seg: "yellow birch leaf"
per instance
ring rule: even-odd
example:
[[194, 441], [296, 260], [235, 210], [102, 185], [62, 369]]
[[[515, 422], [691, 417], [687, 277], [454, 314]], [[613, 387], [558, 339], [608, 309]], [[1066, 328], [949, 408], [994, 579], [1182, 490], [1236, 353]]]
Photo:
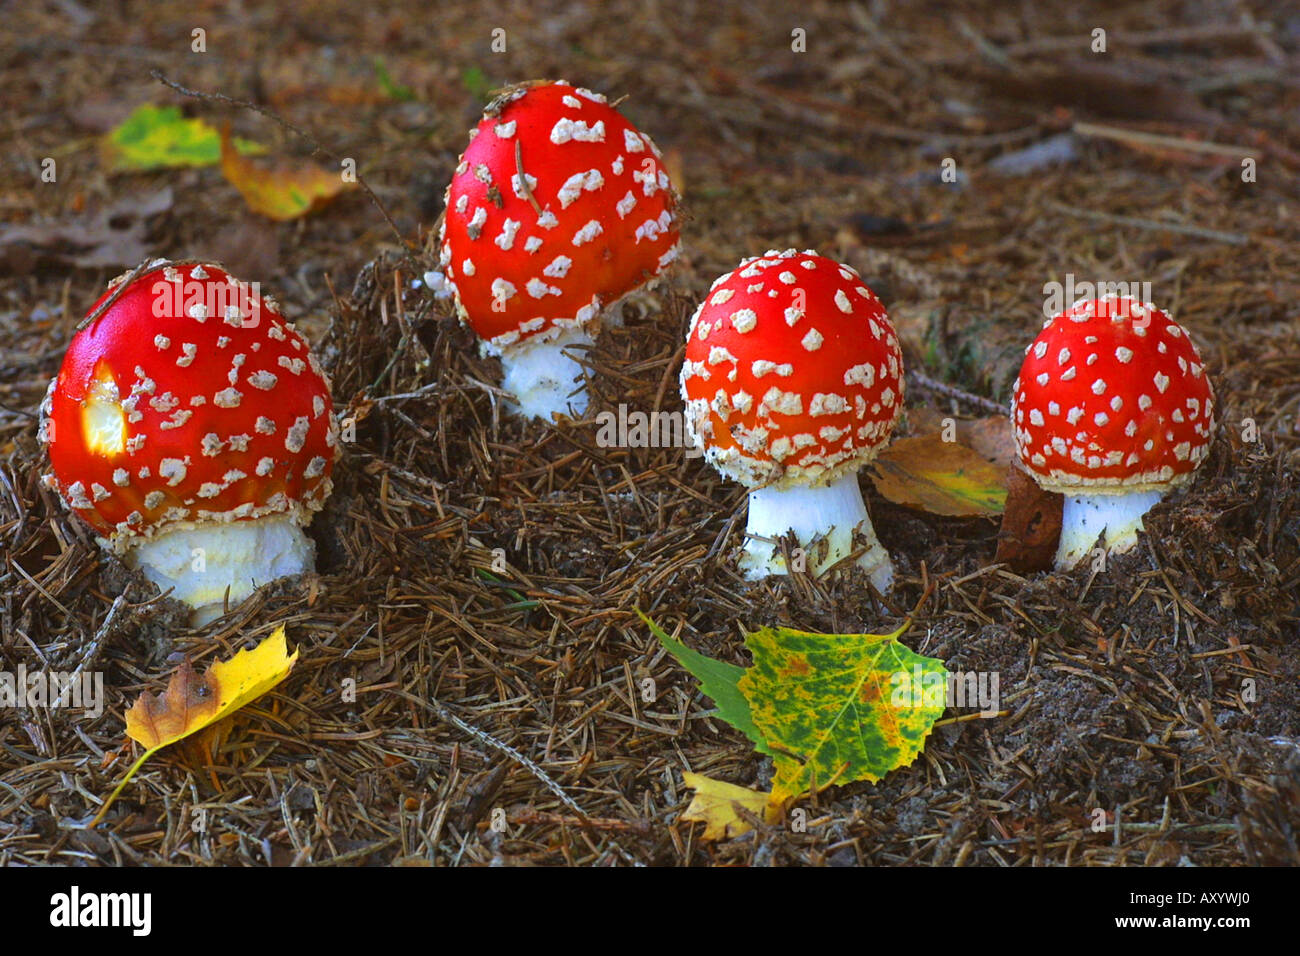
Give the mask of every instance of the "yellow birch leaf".
[[344, 179], [342, 170], [334, 171], [310, 164], [289, 165], [285, 164], [265, 168], [241, 156], [232, 143], [228, 125], [221, 134], [221, 168], [224, 176], [241, 194], [252, 211], [277, 221], [285, 221], [298, 218], [326, 204], [345, 189], [356, 184]]
[[174, 672], [164, 693], [156, 695], [143, 693], [126, 713], [126, 734], [147, 748], [100, 809], [90, 826], [95, 826], [142, 764], [157, 751], [216, 723], [269, 691], [284, 679], [297, 661], [298, 651], [288, 655], [284, 627], [280, 626], [255, 648], [241, 650], [229, 661], [215, 663], [200, 677], [186, 661]]
[[891, 634], [823, 634], [783, 628], [761, 628], [746, 635], [746, 645], [755, 660], [737, 685], [750, 703], [752, 718], [773, 753], [772, 799], [781, 804], [813, 790], [865, 780], [875, 783], [894, 769], [911, 764], [919, 754], [935, 722], [946, 707], [947, 673], [941, 661], [914, 653], [897, 639], [908, 626], [907, 622]]
[[771, 801], [769, 794], [753, 790], [690, 772], [683, 772], [683, 782], [695, 791], [693, 799], [680, 818], [683, 822], [701, 822], [705, 824], [701, 839], [712, 841], [736, 837], [752, 829], [750, 822], [739, 812], [739, 808], [769, 823], [779, 822], [781, 812], [780, 805]]

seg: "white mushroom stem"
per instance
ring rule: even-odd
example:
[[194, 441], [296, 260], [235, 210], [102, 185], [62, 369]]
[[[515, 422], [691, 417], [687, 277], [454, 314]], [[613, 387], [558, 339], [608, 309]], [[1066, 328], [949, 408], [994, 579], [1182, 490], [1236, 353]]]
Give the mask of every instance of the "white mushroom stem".
[[524, 416], [550, 422], [553, 414], [567, 414], [576, 419], [585, 414], [588, 403], [583, 366], [564, 349], [593, 345], [595, 339], [580, 327], [563, 330], [560, 335], [542, 342], [526, 341], [502, 350], [503, 388], [514, 396], [518, 412]]
[[1065, 495], [1063, 511], [1062, 530], [1055, 565], [1058, 570], [1069, 570], [1092, 552], [1104, 531], [1107, 552], [1114, 554], [1123, 553], [1136, 545], [1138, 531], [1143, 529], [1142, 517], [1163, 497], [1163, 491], [1156, 490], [1121, 493]]
[[191, 621], [197, 627], [221, 615], [224, 601], [233, 608], [260, 587], [276, 579], [314, 569], [314, 545], [291, 515], [277, 514], [261, 518], [182, 528], [159, 534], [133, 547], [124, 557], [125, 564], [140, 571], [163, 591], [171, 590], [171, 596], [196, 608]]
[[[888, 554], [877, 539], [863, 500], [856, 473], [849, 473], [828, 484], [814, 487], [798, 486], [782, 489], [767, 486], [749, 492], [746, 543], [739, 565], [748, 579], [754, 580], [771, 575], [788, 573], [784, 557], [772, 541], [792, 531], [797, 541], [806, 550], [807, 568], [818, 576], [853, 551], [855, 537], [869, 548], [856, 562], [869, 574], [873, 585], [882, 593], [889, 589], [893, 580], [893, 566]], [[812, 547], [819, 538], [825, 543]]]

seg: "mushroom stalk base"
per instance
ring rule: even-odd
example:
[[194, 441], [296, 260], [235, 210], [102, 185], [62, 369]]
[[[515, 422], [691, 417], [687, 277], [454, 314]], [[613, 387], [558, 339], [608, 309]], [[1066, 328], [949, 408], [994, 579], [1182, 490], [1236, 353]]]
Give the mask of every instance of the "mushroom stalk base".
[[866, 509], [855, 473], [850, 473], [829, 484], [815, 487], [797, 486], [784, 489], [769, 487], [752, 490], [748, 497], [747, 541], [739, 564], [747, 579], [756, 580], [771, 575], [788, 573], [785, 558], [775, 544], [758, 538], [776, 539], [791, 531], [806, 553], [807, 568], [815, 575], [820, 575], [853, 551], [855, 534], [869, 549], [856, 562], [869, 575], [873, 585], [882, 593], [889, 589], [893, 580], [893, 566], [888, 554], [877, 539]]
[[1106, 552], [1117, 554], [1130, 550], [1137, 543], [1137, 532], [1143, 529], [1142, 517], [1164, 496], [1159, 490], [1116, 494], [1066, 495], [1063, 508], [1062, 530], [1055, 565], [1058, 570], [1069, 570], [1091, 553], [1104, 530], [1106, 538]]
[[225, 601], [233, 608], [259, 587], [279, 578], [314, 569], [314, 544], [290, 516], [279, 514], [261, 518], [164, 532], [135, 546], [124, 557], [126, 565], [139, 570], [163, 591], [195, 608], [191, 623], [198, 627], [222, 615]]
[[563, 350], [571, 347], [593, 345], [594, 339], [586, 331], [576, 328], [564, 330], [559, 336], [537, 343], [525, 342], [505, 349], [500, 353], [504, 374], [502, 385], [515, 399], [514, 409], [524, 416], [550, 422], [554, 414], [567, 414], [577, 419], [585, 414], [588, 405], [583, 366]]

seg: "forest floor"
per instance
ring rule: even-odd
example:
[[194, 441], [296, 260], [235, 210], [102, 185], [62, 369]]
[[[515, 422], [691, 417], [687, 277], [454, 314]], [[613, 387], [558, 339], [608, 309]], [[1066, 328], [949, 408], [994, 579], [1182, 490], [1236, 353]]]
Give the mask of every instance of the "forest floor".
[[[1104, 18], [1058, 0], [1029, 5], [862, 3], [709, 2], [321, 3], [226, 11], [122, 2], [111, 13], [68, 1], [19, 5], [0, 29], [1, 223], [51, 226], [48, 242], [0, 243], [0, 670], [89, 667], [105, 674], [104, 713], [0, 709], [0, 863], [1037, 865], [1300, 863], [1300, 164], [1300, 18], [1261, 2], [1153, 2]], [[679, 448], [599, 448], [594, 417], [604, 409], [680, 410], [676, 383], [687, 319], [712, 280], [749, 254], [807, 247], [855, 266], [889, 308], [913, 370], [1005, 406], [1023, 351], [1042, 323], [1046, 282], [1141, 281], [1198, 342], [1220, 399], [1213, 452], [1188, 487], [1153, 510], [1138, 549], [1097, 569], [1019, 575], [994, 561], [1000, 527], [988, 518], [942, 518], [886, 502], [862, 479], [876, 529], [898, 565], [898, 584], [883, 601], [855, 574], [745, 582], [736, 571], [746, 492]], [[275, 294], [331, 372], [337, 409], [357, 422], [328, 507], [313, 522], [319, 573], [269, 587], [203, 630], [103, 553], [44, 487], [34, 413], [76, 324], [112, 277], [147, 256], [210, 257]], [[500, 368], [419, 284], [446, 183], [491, 88], [547, 76], [606, 92], [661, 148], [684, 201], [683, 257], [667, 282], [633, 300], [591, 353], [593, 405], [586, 420], [542, 427], [509, 417], [492, 387]], [[877, 782], [833, 787], [810, 801], [806, 833], [776, 822], [719, 843], [678, 818], [689, 800], [683, 770], [761, 788], [773, 773], [638, 619], [638, 608], [696, 650], [745, 665], [744, 632], [768, 624], [839, 633], [888, 633], [912, 615], [904, 643], [956, 670], [999, 674], [1003, 716], [950, 722], [933, 732], [920, 759]], [[171, 104], [301, 159], [312, 146], [256, 113], [179, 95], [150, 76], [153, 69], [188, 87], [260, 102], [357, 164], [401, 235], [358, 190], [291, 224], [256, 218], [215, 167], [116, 174], [101, 160], [97, 140], [141, 103]], [[183, 655], [205, 666], [281, 625], [301, 657], [287, 681], [231, 720], [209, 755], [184, 746], [153, 757], [97, 830], [82, 827], [130, 764], [121, 715], [141, 691], [157, 691]], [[903, 436], [928, 414], [986, 416], [913, 383]], [[1046, 142], [1058, 161], [1045, 166], [1024, 150]], [[1090, 50], [1094, 28], [1106, 29], [1107, 53]], [[55, 159], [57, 181], [41, 182], [43, 159]], [[124, 587], [130, 612], [106, 617]]]

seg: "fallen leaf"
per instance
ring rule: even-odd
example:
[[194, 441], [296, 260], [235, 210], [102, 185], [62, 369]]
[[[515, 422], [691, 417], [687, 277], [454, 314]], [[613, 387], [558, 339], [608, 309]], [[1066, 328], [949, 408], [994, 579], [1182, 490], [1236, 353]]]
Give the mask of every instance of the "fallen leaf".
[[281, 269], [281, 241], [280, 230], [268, 228], [265, 219], [241, 209], [237, 215], [213, 236], [195, 237], [191, 253], [196, 258], [202, 258], [221, 263], [231, 275], [274, 275]]
[[1010, 419], [1008, 415], [993, 415], [985, 418], [960, 422], [957, 429], [959, 442], [970, 446], [974, 451], [994, 464], [1003, 468], [1008, 467], [1017, 456], [1015, 441]]
[[748, 702], [737, 686], [745, 673], [745, 668], [709, 657], [691, 649], [670, 636], [638, 609], [637, 613], [663, 645], [676, 659], [680, 665], [700, 681], [702, 692], [713, 700], [717, 707], [717, 716], [745, 734], [760, 753], [769, 753], [765, 740], [753, 722]]
[[1063, 496], [1043, 490], [1017, 463], [1008, 466], [1009, 489], [994, 561], [1007, 564], [1010, 569], [1020, 574], [1049, 569], [1054, 563], [1062, 524]]
[[56, 266], [88, 269], [133, 266], [150, 257], [150, 249], [146, 241], [149, 230], [148, 219], [169, 210], [173, 203], [173, 191], [168, 187], [148, 194], [125, 197], [91, 216], [78, 216], [51, 223], [24, 224], [8, 226], [0, 230], [0, 274], [23, 275], [46, 266]]
[[772, 751], [775, 770], [771, 799], [779, 805], [811, 790], [863, 780], [875, 782], [892, 770], [914, 762], [934, 724], [946, 707], [946, 671], [941, 661], [914, 653], [897, 639], [907, 624], [890, 634], [825, 634], [765, 627], [746, 635], [746, 644], [755, 660], [738, 684], [749, 703], [754, 721]]
[[897, 440], [882, 451], [873, 462], [872, 480], [878, 492], [889, 501], [940, 515], [994, 517], [1003, 511], [1006, 495], [1004, 470], [997, 467], [970, 448], [956, 442], [944, 442], [938, 434]]
[[286, 221], [301, 217], [325, 205], [344, 190], [356, 184], [344, 180], [341, 170], [333, 171], [309, 164], [285, 164], [264, 168], [246, 159], [232, 147], [228, 125], [221, 133], [221, 169], [226, 178], [241, 194], [252, 211], [277, 221]]
[[210, 671], [200, 679], [187, 659], [174, 671], [165, 693], [157, 695], [142, 694], [126, 714], [126, 735], [151, 750], [177, 741], [211, 723], [219, 705], [215, 681]]
[[695, 791], [691, 802], [679, 818], [682, 822], [701, 822], [706, 825], [700, 836], [703, 840], [714, 841], [736, 837], [752, 829], [751, 823], [739, 810], [770, 823], [779, 822], [781, 815], [781, 807], [771, 802], [769, 794], [717, 780], [700, 774], [684, 771], [682, 775], [684, 784]]
[[[170, 167], [203, 167], [217, 164], [221, 160], [222, 148], [219, 133], [200, 119], [184, 117], [179, 107], [143, 104], [101, 139], [101, 151], [110, 168], [115, 171], [142, 171]], [[238, 138], [234, 144], [238, 152], [252, 154], [265, 152], [265, 146]]]
[[[765, 806], [779, 808], [814, 789], [862, 780], [877, 781], [893, 769], [913, 763], [946, 703], [947, 677], [943, 662], [917, 654], [897, 640], [908, 624], [889, 634], [822, 634], [783, 628], [763, 628], [746, 634], [746, 644], [755, 661], [748, 670], [708, 658], [679, 644], [638, 610], [657, 638], [701, 683], [701, 689], [718, 704], [717, 716], [746, 734], [760, 751], [772, 755], [776, 774]], [[749, 801], [752, 791], [736, 788]]]
[[681, 151], [678, 147], [669, 147], [664, 151], [663, 164], [674, 189], [680, 198], [685, 196], [686, 192], [685, 161]]
[[907, 417], [910, 434], [916, 438], [936, 433], [942, 438], [946, 432], [960, 444], [967, 446], [999, 467], [1006, 467], [1017, 455], [1014, 437], [1009, 416], [1002, 414], [976, 419], [958, 418], [942, 411], [928, 406], [916, 406], [908, 409]]
[[156, 695], [142, 694], [126, 715], [126, 734], [147, 748], [155, 750], [184, 738], [225, 717], [264, 694], [282, 681], [296, 663], [298, 652], [288, 655], [284, 627], [280, 626], [255, 648], [241, 650], [229, 661], [214, 663], [202, 677], [197, 676], [186, 660], [174, 673], [164, 694]]
[[102, 806], [90, 826], [95, 826], [142, 764], [159, 749], [184, 739], [216, 723], [269, 691], [286, 677], [296, 662], [299, 652], [288, 655], [284, 627], [280, 626], [254, 649], [240, 651], [229, 661], [215, 663], [200, 677], [185, 660], [174, 672], [164, 693], [156, 695], [143, 693], [126, 713], [126, 734], [147, 748]]

